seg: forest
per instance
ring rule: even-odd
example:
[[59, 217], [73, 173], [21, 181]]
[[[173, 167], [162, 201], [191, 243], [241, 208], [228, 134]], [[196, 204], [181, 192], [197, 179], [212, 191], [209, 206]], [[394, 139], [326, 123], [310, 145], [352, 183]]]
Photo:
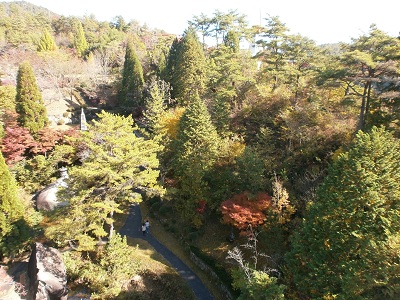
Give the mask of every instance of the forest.
[[[177, 240], [180, 248], [195, 252], [214, 269], [236, 299], [334, 300], [338, 299], [400, 299], [400, 37], [389, 36], [374, 24], [363, 34], [346, 43], [319, 45], [301, 34], [292, 34], [278, 15], [264, 18], [265, 26], [251, 26], [239, 11], [216, 11], [211, 15], [199, 14], [188, 21], [187, 29], [179, 37], [118, 16], [109, 22], [99, 22], [94, 16], [66, 17], [24, 1], [0, 2], [0, 260], [4, 269], [25, 258], [37, 241], [63, 251], [70, 286], [84, 286], [91, 294], [91, 299], [149, 299], [125, 288], [133, 277], [141, 273], [140, 261], [132, 256], [135, 249], [117, 229], [132, 203], [138, 203]], [[60, 205], [51, 210], [38, 210], [34, 195], [58, 179], [60, 168], [68, 168], [67, 186], [56, 193]], [[81, 130], [81, 114], [86, 112], [87, 130]]]

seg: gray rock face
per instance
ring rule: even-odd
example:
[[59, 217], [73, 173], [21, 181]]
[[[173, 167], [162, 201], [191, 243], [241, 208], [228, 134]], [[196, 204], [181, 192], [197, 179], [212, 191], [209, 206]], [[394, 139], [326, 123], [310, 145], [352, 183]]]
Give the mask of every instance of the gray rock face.
[[7, 273], [3, 267], [0, 267], [0, 299], [15, 300], [21, 300], [21, 298], [16, 291], [16, 288], [15, 283], [13, 280]]
[[65, 266], [60, 253], [57, 249], [45, 246], [36, 242], [33, 248], [28, 267], [29, 285], [28, 299], [37, 300], [67, 300], [68, 298], [67, 278]]

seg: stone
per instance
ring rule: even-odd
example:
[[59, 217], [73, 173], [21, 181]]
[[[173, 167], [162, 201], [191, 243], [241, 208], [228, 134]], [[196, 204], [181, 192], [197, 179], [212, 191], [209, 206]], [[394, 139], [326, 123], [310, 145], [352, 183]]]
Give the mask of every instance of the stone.
[[45, 246], [40, 243], [35, 243], [29, 260], [28, 267], [29, 286], [28, 295], [28, 299], [39, 300], [68, 300], [68, 295], [67, 280], [66, 269], [60, 252], [54, 248]]
[[17, 289], [16, 284], [11, 277], [7, 274], [6, 270], [2, 267], [0, 267], [0, 299], [15, 300], [19, 300], [21, 299], [20, 295], [16, 292]]

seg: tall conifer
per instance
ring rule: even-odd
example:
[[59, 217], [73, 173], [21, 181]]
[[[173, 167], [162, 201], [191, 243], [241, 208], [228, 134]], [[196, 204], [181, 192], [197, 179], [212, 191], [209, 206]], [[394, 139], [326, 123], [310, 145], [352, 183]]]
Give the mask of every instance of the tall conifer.
[[180, 120], [175, 146], [175, 156], [173, 162], [174, 171], [180, 183], [181, 200], [178, 204], [184, 217], [189, 218], [195, 213], [195, 208], [199, 200], [205, 200], [207, 187], [203, 178], [205, 174], [210, 168], [216, 160], [219, 146], [219, 138], [216, 130], [211, 121], [210, 115], [205, 104], [196, 93], [190, 100], [189, 105]]
[[309, 207], [302, 229], [293, 239], [293, 249], [287, 256], [288, 266], [298, 290], [302, 292], [306, 299], [399, 299], [400, 295], [400, 234], [400, 143], [388, 132], [374, 127], [370, 133], [358, 132], [356, 141], [350, 150], [339, 157], [330, 168], [327, 176], [318, 192], [317, 201]]
[[207, 69], [206, 60], [202, 46], [198, 39], [195, 31], [193, 28], [189, 27], [186, 31], [181, 43], [178, 48], [175, 69], [174, 69], [171, 83], [173, 88], [174, 93], [173, 95], [183, 104], [187, 104], [188, 100], [196, 93], [201, 96], [204, 92], [206, 87], [207, 73]]
[[18, 120], [20, 125], [28, 129], [32, 134], [36, 134], [40, 130], [44, 128], [48, 123], [47, 111], [44, 105], [43, 99], [35, 78], [33, 70], [29, 62], [26, 61], [20, 64], [17, 76], [16, 99], [16, 110], [19, 115]]
[[73, 43], [79, 57], [84, 58], [88, 54], [89, 46], [86, 39], [84, 30], [82, 24], [78, 19], [74, 24], [74, 36]]
[[127, 43], [126, 48], [125, 58], [122, 76], [122, 85], [119, 96], [120, 102], [121, 105], [129, 107], [138, 106], [142, 105], [142, 94], [144, 83], [143, 71], [142, 66], [136, 53], [133, 43], [130, 38]]

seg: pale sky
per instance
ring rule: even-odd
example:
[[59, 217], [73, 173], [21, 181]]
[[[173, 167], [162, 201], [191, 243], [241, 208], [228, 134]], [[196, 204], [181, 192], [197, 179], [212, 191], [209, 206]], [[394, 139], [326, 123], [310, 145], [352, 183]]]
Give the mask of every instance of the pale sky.
[[80, 17], [93, 14], [100, 21], [112, 21], [115, 16], [121, 15], [126, 21], [137, 20], [141, 25], [145, 23], [151, 28], [163, 29], [169, 33], [182, 34], [188, 25], [187, 21], [192, 20], [193, 16], [203, 13], [211, 17], [216, 10], [226, 13], [230, 10], [236, 10], [240, 13], [246, 15], [249, 25], [266, 25], [264, 20], [268, 15], [277, 16], [290, 29], [290, 33], [298, 33], [320, 43], [350, 42], [352, 38], [357, 38], [361, 35], [367, 33], [371, 24], [375, 23], [377, 27], [393, 37], [398, 37], [400, 30], [400, 0], [394, 0], [266, 0], [262, 1], [252, 0], [199, 0], [195, 1], [181, 0], [26, 0], [27, 2], [44, 7], [56, 13], [66, 16], [75, 16]]

